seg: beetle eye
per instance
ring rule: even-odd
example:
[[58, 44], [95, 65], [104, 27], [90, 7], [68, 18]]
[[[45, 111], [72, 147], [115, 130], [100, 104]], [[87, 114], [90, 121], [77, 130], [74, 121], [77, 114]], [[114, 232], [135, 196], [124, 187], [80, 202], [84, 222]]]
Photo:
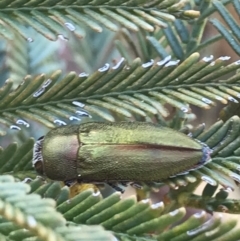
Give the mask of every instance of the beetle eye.
[[42, 175], [44, 173], [43, 166], [42, 149], [42, 145], [44, 140], [44, 136], [41, 137], [35, 142], [33, 150], [33, 157], [32, 162], [33, 166], [38, 173]]

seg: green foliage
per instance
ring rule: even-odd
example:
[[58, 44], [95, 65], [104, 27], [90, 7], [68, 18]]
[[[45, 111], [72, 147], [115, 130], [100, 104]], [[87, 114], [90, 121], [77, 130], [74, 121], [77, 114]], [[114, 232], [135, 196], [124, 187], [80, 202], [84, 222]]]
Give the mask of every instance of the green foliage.
[[[0, 134], [5, 136], [1, 140], [0, 159], [0, 240], [118, 240], [123, 241], [186, 240], [239, 240], [240, 234], [236, 220], [223, 221], [217, 212], [240, 213], [240, 199], [229, 198], [229, 192], [237, 188], [234, 182], [240, 183], [240, 123], [239, 112], [240, 82], [239, 61], [230, 61], [230, 56], [212, 57], [212, 49], [219, 40], [224, 39], [236, 55], [240, 55], [239, 28], [240, 4], [238, 0], [187, 1], [171, 0], [110, 0], [106, 1], [100, 0], [87, 1], [83, 0], [42, 1], [34, 0], [13, 1], [3, 0], [0, 4], [0, 63], [1, 67], [0, 90]], [[71, 123], [76, 124], [92, 120], [113, 121], [145, 121], [157, 123], [179, 130], [208, 145], [212, 150], [212, 161], [200, 169], [167, 179], [162, 183], [141, 183], [143, 189], [133, 196], [122, 199], [121, 194], [106, 187], [102, 190], [88, 188], [73, 196], [71, 189], [61, 183], [38, 177], [32, 166], [32, 151], [35, 139], [46, 133], [45, 127], [50, 128]], [[195, 117], [191, 108], [198, 107], [206, 111], [220, 104], [226, 105], [219, 114], [220, 119], [207, 128], [202, 124], [194, 128], [189, 125]], [[169, 188], [162, 201], [158, 199], [154, 202], [154, 192], [160, 192], [165, 188]], [[218, 33], [207, 38], [204, 34], [210, 23]], [[195, 193], [196, 189], [202, 181], [206, 183], [201, 193]], [[189, 206], [201, 210], [188, 216]], [[234, 14], [230, 13], [229, 7], [234, 7]], [[219, 13], [223, 19], [216, 17], [213, 13]]]
[[[151, 3], [145, 0], [141, 1], [104, 1], [100, 0], [90, 1], [44, 1], [46, 2], [29, 0], [23, 1], [12, 1], [10, 4], [7, 0], [0, 3], [0, 18], [3, 23], [1, 25], [1, 35], [8, 39], [12, 39], [14, 30], [18, 32], [25, 39], [31, 43], [34, 39], [28, 32], [25, 26], [27, 24], [46, 37], [51, 40], [56, 40], [57, 35], [66, 40], [67, 36], [66, 30], [63, 25], [82, 39], [85, 34], [81, 26], [85, 25], [97, 32], [102, 32], [102, 27], [98, 24], [101, 24], [113, 31], [118, 31], [118, 23], [133, 31], [137, 31], [141, 28], [147, 31], [154, 31], [154, 26], [167, 27], [165, 21], [174, 21], [175, 17], [189, 19], [199, 16], [197, 12], [186, 10], [183, 9], [184, 3], [177, 0], [169, 1], [154, 1]], [[116, 23], [112, 22], [113, 19]]]

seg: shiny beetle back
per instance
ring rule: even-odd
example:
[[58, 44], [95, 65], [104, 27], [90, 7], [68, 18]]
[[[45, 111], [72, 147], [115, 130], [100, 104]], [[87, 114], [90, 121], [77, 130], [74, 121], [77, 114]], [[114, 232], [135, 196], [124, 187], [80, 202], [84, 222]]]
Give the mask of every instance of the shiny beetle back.
[[95, 122], [82, 124], [78, 126], [66, 126], [57, 128], [49, 132], [41, 141], [41, 143], [35, 144], [35, 148], [33, 165], [51, 179], [65, 181], [72, 180], [76, 180], [84, 182], [119, 182], [123, 181], [146, 182], [160, 181], [183, 172], [198, 168], [210, 160], [210, 149], [205, 145], [181, 133], [171, 129], [149, 123], [137, 122], [130, 122], [108, 123]]

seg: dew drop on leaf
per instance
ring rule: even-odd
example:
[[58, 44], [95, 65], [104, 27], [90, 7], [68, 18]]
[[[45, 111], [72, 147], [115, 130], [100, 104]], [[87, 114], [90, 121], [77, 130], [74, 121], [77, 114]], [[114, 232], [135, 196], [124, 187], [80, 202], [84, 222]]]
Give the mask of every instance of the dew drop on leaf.
[[62, 121], [63, 120], [56, 119], [55, 121], [54, 119], [54, 124], [57, 124], [61, 126], [63, 125], [67, 125], [66, 122]]
[[234, 62], [234, 64], [239, 65], [240, 65], [240, 60], [238, 60]]
[[34, 40], [30, 37], [28, 37], [27, 40], [29, 43], [33, 42]]
[[123, 58], [121, 58], [121, 59], [116, 65], [111, 68], [113, 69], [118, 69], [119, 67], [125, 59]]
[[179, 212], [179, 210], [177, 209], [173, 211], [168, 213], [171, 215], [172, 216], [176, 216]]
[[74, 112], [77, 114], [81, 116], [86, 116], [91, 118], [91, 117], [87, 112], [78, 110], [79, 111]]
[[240, 182], [240, 176], [236, 174], [233, 173], [231, 176], [231, 178], [238, 182], [239, 184]]
[[207, 104], [211, 104], [213, 102], [211, 100], [206, 98], [202, 98], [202, 101]]
[[82, 108], [86, 105], [82, 103], [77, 101], [73, 101], [72, 104], [79, 107], [80, 107]]
[[47, 79], [42, 85], [43, 88], [45, 88], [49, 86], [51, 84], [52, 80], [51, 79]]
[[160, 207], [164, 207], [164, 203], [162, 202], [157, 202], [159, 203], [152, 204], [151, 207], [152, 209], [156, 209]]
[[108, 70], [110, 66], [107, 62], [104, 66], [98, 69], [99, 72], [104, 72]]
[[27, 122], [21, 119], [20, 119], [16, 121], [16, 124], [23, 125], [27, 127], [28, 129], [30, 126], [31, 125]]
[[219, 59], [225, 61], [231, 59], [231, 57], [229, 56], [222, 56], [220, 57], [219, 58]]
[[225, 191], [229, 192], [233, 192], [234, 190], [230, 187], [228, 187], [224, 189]]
[[195, 212], [194, 217], [199, 218], [204, 217], [202, 216], [206, 215], [206, 212], [205, 211], [201, 211], [201, 212], [196, 213]]
[[75, 29], [76, 29], [74, 25], [68, 22], [67, 21], [64, 25], [71, 31], [75, 31]]
[[46, 89], [41, 87], [40, 89], [36, 91], [33, 95], [33, 97], [36, 97], [34, 98], [38, 97], [44, 93], [45, 90]]
[[182, 107], [181, 110], [182, 112], [186, 113], [190, 110], [186, 107]]
[[205, 57], [202, 59], [204, 62], [211, 62], [214, 56], [213, 55], [209, 55], [211, 56]]
[[79, 74], [79, 77], [88, 77], [90, 75], [84, 72], [83, 72]]
[[27, 216], [27, 222], [29, 226], [29, 227], [33, 228], [37, 226], [37, 223], [34, 217], [32, 216]]
[[217, 182], [213, 179], [208, 176], [202, 176], [201, 179], [209, 184], [213, 186], [216, 186], [217, 184]]
[[154, 60], [152, 59], [151, 58], [150, 62], [149, 62], [142, 64], [143, 69], [144, 68], [147, 68], [153, 65], [154, 64]]
[[180, 60], [176, 60], [174, 61], [170, 61], [163, 67], [176, 66], [180, 61]]
[[70, 40], [68, 38], [61, 34], [60, 35], [59, 33], [58, 38], [62, 40], [66, 41]]
[[15, 125], [11, 125], [10, 128], [10, 129], [15, 130], [21, 130], [21, 128], [20, 127]]
[[234, 103], [238, 103], [238, 101], [234, 98], [230, 96], [229, 98], [228, 96], [228, 100], [234, 102]]
[[163, 66], [164, 65], [171, 60], [171, 55], [170, 55], [166, 57], [162, 60], [158, 62], [157, 63], [158, 66]]
[[81, 119], [74, 116], [70, 116], [69, 119], [71, 121], [75, 121], [73, 120], [80, 121], [81, 121]]

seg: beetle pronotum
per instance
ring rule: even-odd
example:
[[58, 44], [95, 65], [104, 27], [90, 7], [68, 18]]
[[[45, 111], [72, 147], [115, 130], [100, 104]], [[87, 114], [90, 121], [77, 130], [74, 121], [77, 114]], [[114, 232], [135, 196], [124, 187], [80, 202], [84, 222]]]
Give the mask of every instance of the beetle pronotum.
[[149, 123], [139, 122], [130, 122], [108, 123], [93, 122], [79, 125], [72, 125], [60, 127], [52, 130], [44, 137], [38, 139], [34, 147], [33, 165], [37, 171], [54, 180], [68, 181], [77, 180], [80, 182], [107, 183], [124, 182], [155, 182], [160, 181], [187, 171], [193, 170], [200, 167], [210, 160], [210, 150], [206, 145], [195, 140], [181, 133], [168, 128]]

